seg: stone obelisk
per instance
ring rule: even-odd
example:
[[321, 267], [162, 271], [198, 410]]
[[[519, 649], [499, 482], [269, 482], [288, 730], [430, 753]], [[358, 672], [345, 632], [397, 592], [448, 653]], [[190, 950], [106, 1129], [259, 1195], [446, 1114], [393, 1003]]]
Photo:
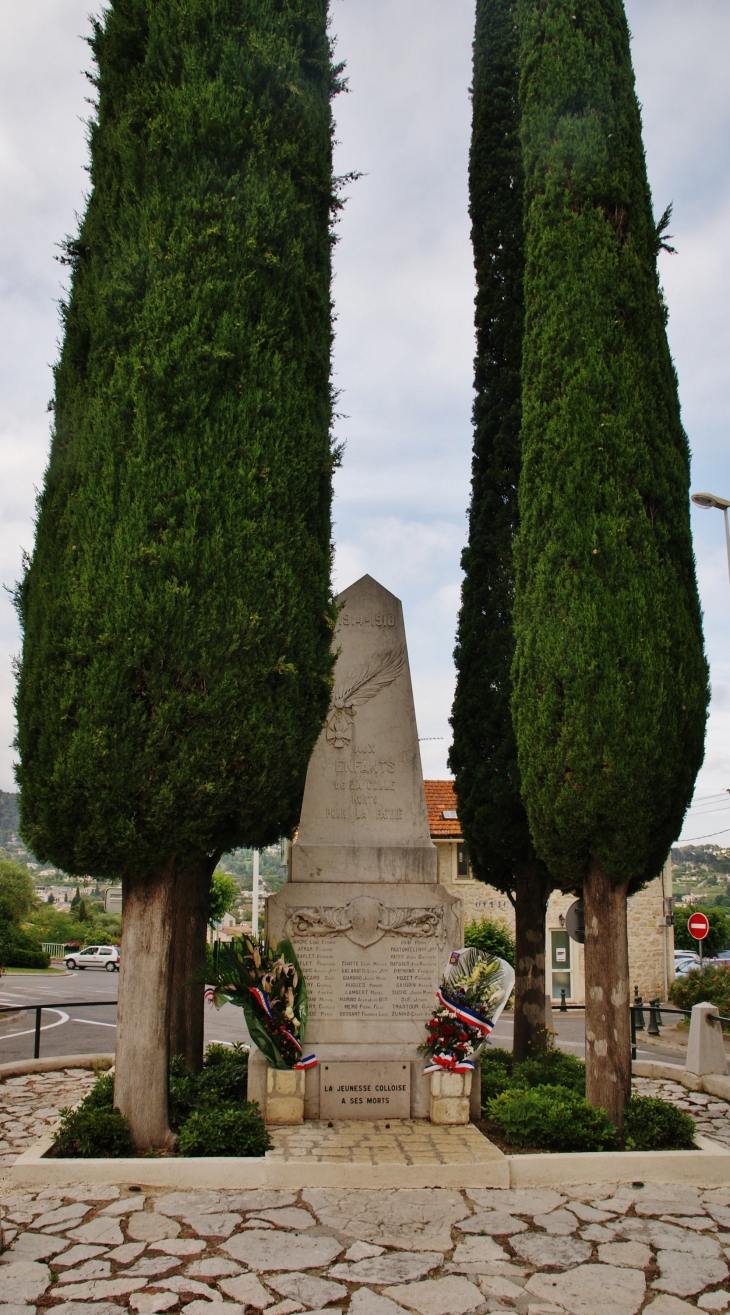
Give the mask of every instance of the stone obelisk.
[[309, 764], [299, 830], [291, 851], [291, 880], [266, 902], [267, 935], [291, 938], [305, 976], [310, 1004], [305, 1049], [317, 1053], [318, 1067], [307, 1072], [305, 1118], [428, 1117], [429, 1080], [422, 1077], [423, 1057], [417, 1053], [435, 1002], [435, 992], [452, 949], [462, 944], [461, 903], [437, 883], [437, 854], [430, 837], [401, 602], [367, 575], [339, 596], [340, 613], [333, 644], [338, 653], [331, 707]]

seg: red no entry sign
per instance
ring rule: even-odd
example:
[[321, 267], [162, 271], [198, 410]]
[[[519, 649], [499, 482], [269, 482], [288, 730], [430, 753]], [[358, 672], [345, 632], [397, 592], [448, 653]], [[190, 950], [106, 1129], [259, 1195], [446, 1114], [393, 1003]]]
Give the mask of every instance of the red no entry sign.
[[710, 929], [710, 925], [707, 917], [704, 913], [696, 912], [689, 917], [687, 925], [690, 936], [698, 940], [702, 940], [706, 938]]

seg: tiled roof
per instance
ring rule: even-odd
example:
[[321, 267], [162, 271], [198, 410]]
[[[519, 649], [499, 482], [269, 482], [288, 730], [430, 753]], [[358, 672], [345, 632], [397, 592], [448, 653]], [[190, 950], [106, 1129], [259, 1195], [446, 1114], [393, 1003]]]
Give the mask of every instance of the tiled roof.
[[430, 836], [434, 839], [462, 839], [462, 833], [457, 816], [444, 817], [444, 813], [456, 814], [457, 806], [453, 780], [426, 780], [424, 782], [429, 821]]

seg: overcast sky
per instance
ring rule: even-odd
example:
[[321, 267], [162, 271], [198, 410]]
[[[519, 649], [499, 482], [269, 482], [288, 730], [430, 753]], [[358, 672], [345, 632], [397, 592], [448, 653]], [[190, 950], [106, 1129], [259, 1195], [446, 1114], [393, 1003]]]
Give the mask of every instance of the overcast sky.
[[[338, 59], [346, 60], [350, 91], [336, 100], [338, 173], [359, 169], [364, 176], [350, 188], [335, 255], [337, 324], [335, 383], [341, 391], [339, 431], [347, 446], [335, 499], [336, 583], [341, 589], [368, 571], [404, 601], [425, 776], [445, 776], [454, 675], [452, 654], [469, 490], [474, 289], [467, 215], [467, 168], [473, 0], [332, 0]], [[51, 370], [58, 348], [57, 302], [64, 272], [53, 257], [84, 205], [88, 52], [81, 39], [88, 31], [89, 0], [2, 0], [0, 7], [0, 581], [10, 587], [18, 577], [22, 550], [32, 549], [34, 497], [47, 461]], [[730, 462], [726, 432], [730, 385], [730, 5], [727, 0], [630, 0], [627, 5], [655, 214], [672, 201], [675, 256], [661, 254], [661, 272], [670, 311], [669, 333], [693, 455], [693, 487], [730, 497]], [[693, 510], [693, 528], [713, 688], [706, 757], [682, 837], [730, 846], [730, 739], [730, 592], [721, 513]], [[18, 624], [7, 593], [0, 596], [0, 788], [13, 789], [13, 657], [19, 650]]]

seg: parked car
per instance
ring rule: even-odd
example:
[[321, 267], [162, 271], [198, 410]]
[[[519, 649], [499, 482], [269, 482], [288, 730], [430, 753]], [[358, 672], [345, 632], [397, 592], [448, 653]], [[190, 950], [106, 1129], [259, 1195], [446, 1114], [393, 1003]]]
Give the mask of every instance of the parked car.
[[84, 969], [88, 967], [104, 968], [108, 972], [119, 971], [120, 953], [117, 946], [99, 945], [101, 946], [88, 946], [83, 949], [66, 955], [64, 961], [67, 969]]

